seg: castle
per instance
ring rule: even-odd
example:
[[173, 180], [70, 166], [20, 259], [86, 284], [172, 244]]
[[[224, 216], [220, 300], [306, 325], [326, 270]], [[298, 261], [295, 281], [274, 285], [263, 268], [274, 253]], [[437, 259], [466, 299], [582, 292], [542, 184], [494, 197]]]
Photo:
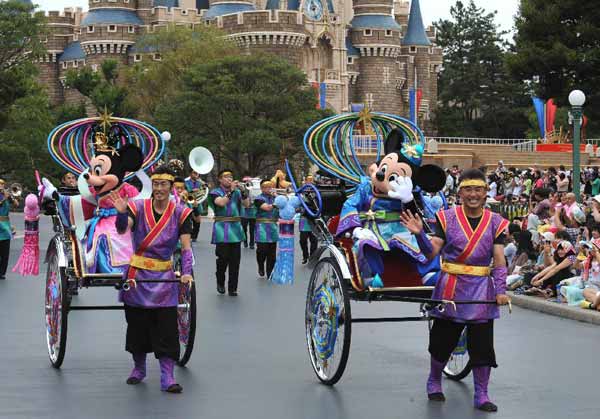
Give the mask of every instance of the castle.
[[354, 104], [366, 104], [370, 109], [409, 117], [410, 109], [418, 113], [419, 125], [431, 130], [431, 116], [437, 102], [437, 76], [442, 64], [442, 50], [434, 44], [436, 31], [431, 27], [425, 29], [422, 20], [419, 1], [386, 0], [89, 0], [89, 11], [67, 8], [62, 12], [48, 11], [47, 55], [39, 61], [40, 79], [46, 85], [52, 104], [71, 103], [82, 100], [79, 92], [65, 87], [64, 82], [67, 70], [87, 66], [96, 71], [104, 60], [113, 59], [122, 65], [161, 59], [160, 54], [136, 49], [136, 39], [169, 24], [193, 26], [202, 25], [217, 25], [246, 53], [260, 51], [272, 53], [285, 58], [306, 72], [309, 82], [318, 89], [320, 106], [339, 112], [351, 111]]

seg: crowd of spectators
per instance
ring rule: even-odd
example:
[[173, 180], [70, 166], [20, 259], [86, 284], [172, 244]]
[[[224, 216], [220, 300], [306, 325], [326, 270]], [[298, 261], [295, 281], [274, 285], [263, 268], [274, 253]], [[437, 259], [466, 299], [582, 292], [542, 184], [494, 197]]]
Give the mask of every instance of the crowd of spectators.
[[[495, 169], [487, 171], [489, 188], [487, 204], [488, 208], [501, 214], [510, 221], [505, 252], [509, 272], [508, 287], [517, 293], [545, 298], [553, 301], [600, 311], [600, 176], [597, 168], [584, 168], [581, 174], [581, 199], [579, 204], [573, 190], [572, 172], [563, 166], [544, 169], [532, 168], [521, 170], [506, 166], [500, 161]], [[459, 204], [456, 192], [460, 169], [455, 166], [446, 170], [447, 178], [444, 190], [449, 205]]]

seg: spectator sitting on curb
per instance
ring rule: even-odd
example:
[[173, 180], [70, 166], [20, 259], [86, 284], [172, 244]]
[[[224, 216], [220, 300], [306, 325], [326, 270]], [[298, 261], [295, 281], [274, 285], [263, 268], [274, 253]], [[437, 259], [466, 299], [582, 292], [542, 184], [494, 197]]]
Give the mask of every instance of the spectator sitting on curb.
[[532, 287], [525, 294], [532, 295], [541, 294], [548, 298], [556, 296], [556, 285], [563, 280], [572, 276], [571, 269], [576, 260], [575, 250], [572, 244], [566, 240], [562, 240], [558, 245], [553, 256], [553, 263], [534, 276], [531, 281]]

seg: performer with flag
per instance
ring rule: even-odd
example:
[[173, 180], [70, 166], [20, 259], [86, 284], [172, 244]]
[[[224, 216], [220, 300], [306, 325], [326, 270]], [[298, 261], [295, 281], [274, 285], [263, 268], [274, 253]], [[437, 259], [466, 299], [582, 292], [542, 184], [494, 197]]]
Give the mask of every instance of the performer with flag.
[[260, 278], [265, 278], [265, 261], [266, 263], [266, 277], [269, 278], [275, 265], [278, 236], [278, 227], [277, 223], [278, 217], [278, 211], [274, 204], [275, 197], [273, 191], [274, 183], [270, 180], [265, 179], [260, 182], [261, 190], [261, 194], [254, 200], [254, 204], [257, 209], [256, 217], [256, 223], [255, 238], [257, 245], [256, 255], [258, 267], [258, 274]]
[[421, 251], [430, 259], [442, 254], [442, 274], [435, 287], [432, 298], [461, 301], [484, 301], [495, 300], [497, 305], [481, 304], [446, 306], [444, 311], [434, 310], [431, 315], [435, 318], [430, 334], [431, 369], [427, 384], [428, 398], [433, 401], [445, 401], [441, 383], [442, 372], [465, 327], [467, 331], [467, 348], [469, 352], [469, 361], [473, 367], [474, 387], [474, 407], [484, 411], [496, 411], [497, 407], [488, 397], [488, 384], [492, 367], [497, 367], [493, 341], [493, 320], [499, 317], [499, 305], [508, 304], [510, 300], [506, 293], [506, 282], [507, 270], [504, 255], [505, 230], [510, 223], [499, 215], [484, 208], [488, 186], [484, 174], [475, 168], [463, 171], [459, 181], [459, 195], [463, 204], [437, 213], [436, 233], [430, 240], [423, 230], [423, 221], [408, 210], [401, 214], [402, 223], [416, 236]]
[[[179, 285], [176, 280], [172, 265], [172, 258], [179, 240], [182, 246], [181, 257], [182, 273], [181, 282], [188, 283], [192, 282], [193, 256], [191, 247], [192, 217], [192, 210], [170, 199], [174, 181], [174, 175], [167, 167], [160, 167], [151, 175], [152, 185], [152, 198], [127, 202], [128, 198], [121, 196], [116, 190], [109, 193], [117, 213], [115, 226], [120, 235], [131, 230], [134, 251], [125, 275], [132, 288], [127, 291], [121, 290], [119, 298], [125, 305], [125, 315], [127, 323], [126, 350], [133, 355], [134, 367], [126, 382], [133, 385], [139, 383], [146, 377], [146, 354], [152, 352], [159, 361], [161, 373], [161, 390], [172, 393], [180, 393], [182, 388], [175, 380], [173, 372], [175, 364], [179, 357], [179, 346], [177, 312]], [[136, 280], [158, 281], [137, 283]]]

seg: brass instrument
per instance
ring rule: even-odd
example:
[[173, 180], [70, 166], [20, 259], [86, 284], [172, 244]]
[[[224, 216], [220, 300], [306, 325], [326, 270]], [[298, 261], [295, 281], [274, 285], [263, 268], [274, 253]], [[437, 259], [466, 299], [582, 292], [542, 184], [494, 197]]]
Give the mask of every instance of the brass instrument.
[[11, 184], [9, 193], [13, 199], [16, 199], [21, 197], [22, 196], [23, 188], [21, 184], [17, 183], [12, 183], [14, 184]]
[[[200, 174], [206, 174], [210, 172], [214, 165], [214, 159], [211, 152], [204, 147], [196, 147], [189, 153], [188, 161], [192, 170]], [[197, 191], [188, 192], [187, 202], [195, 206], [200, 204], [208, 198], [209, 189], [206, 183], [201, 181], [201, 188]]]

